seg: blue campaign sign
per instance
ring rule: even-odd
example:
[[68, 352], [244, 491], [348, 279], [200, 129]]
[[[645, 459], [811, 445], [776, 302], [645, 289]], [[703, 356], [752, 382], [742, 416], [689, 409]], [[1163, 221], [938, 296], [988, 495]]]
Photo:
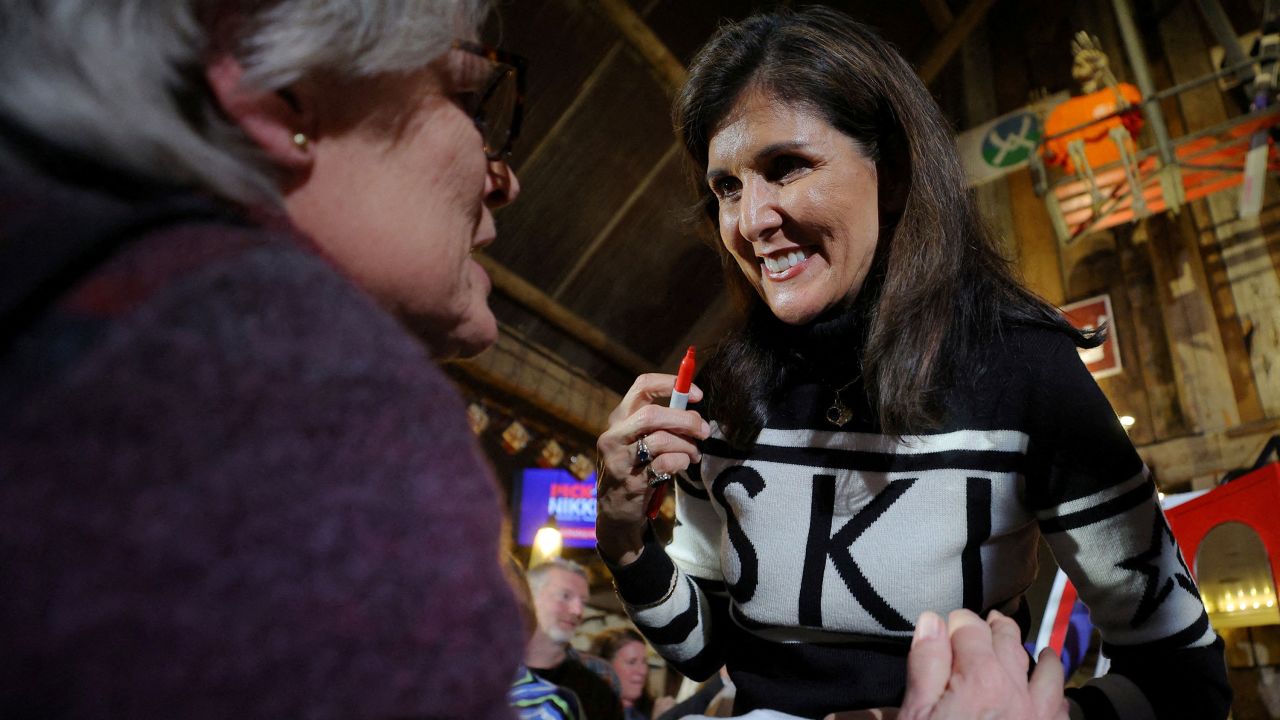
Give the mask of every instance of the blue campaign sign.
[[1017, 165], [1027, 161], [1032, 153], [1036, 151], [1039, 142], [1043, 135], [1043, 128], [1041, 122], [1034, 112], [1024, 111], [1004, 118], [990, 128], [983, 139], [982, 154], [984, 161], [993, 167], [1002, 168]]
[[566, 547], [591, 548], [595, 547], [595, 525], [596, 509], [594, 473], [584, 480], [579, 480], [565, 469], [527, 468], [518, 473], [513, 489], [514, 511], [517, 518], [517, 544], [530, 547], [537, 530], [551, 518], [555, 519]]

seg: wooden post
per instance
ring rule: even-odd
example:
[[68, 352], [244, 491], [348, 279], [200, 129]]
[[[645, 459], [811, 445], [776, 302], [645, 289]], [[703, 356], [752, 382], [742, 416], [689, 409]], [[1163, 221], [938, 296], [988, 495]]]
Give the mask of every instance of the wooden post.
[[1280, 418], [1280, 280], [1267, 248], [1266, 237], [1257, 218], [1235, 220], [1220, 232], [1218, 238], [1239, 321], [1245, 340], [1258, 398], [1266, 417]]
[[1168, 218], [1157, 216], [1152, 221], [1133, 227], [1133, 232], [1116, 232], [1116, 248], [1123, 274], [1123, 292], [1127, 296], [1133, 336], [1127, 349], [1132, 353], [1123, 359], [1125, 366], [1138, 372], [1146, 391], [1150, 434], [1132, 433], [1135, 443], [1157, 442], [1187, 435], [1189, 430], [1178, 390], [1175, 371], [1169, 352], [1170, 343], [1161, 309], [1162, 304], [1154, 272], [1145, 245], [1149, 244], [1149, 228], [1154, 224], [1158, 233], [1167, 233]]
[[1171, 232], [1151, 232], [1147, 243], [1152, 270], [1158, 286], [1183, 409], [1192, 429], [1202, 432], [1220, 431], [1239, 424], [1240, 420], [1216, 316], [1208, 294], [1208, 286], [1190, 215], [1184, 212], [1175, 223], [1157, 219], [1147, 224], [1149, 229], [1169, 228]]
[[1063, 262], [1058, 241], [1043, 200], [1035, 195], [1029, 170], [1023, 169], [1006, 176], [1017, 248], [1017, 264], [1028, 287], [1049, 302], [1059, 306], [1063, 305], [1067, 298], [1064, 282]]
[[[1237, 192], [1231, 189], [1211, 196], [1206, 201], [1193, 205], [1193, 214], [1199, 227], [1211, 229], [1221, 249], [1221, 256], [1245, 347], [1227, 346], [1227, 352], [1244, 352], [1247, 356], [1253, 384], [1264, 414], [1269, 417], [1280, 417], [1280, 369], [1275, 358], [1280, 358], [1280, 281], [1267, 249], [1266, 238], [1255, 221], [1240, 221], [1236, 214]], [[1212, 71], [1199, 20], [1190, 4], [1174, 7], [1161, 23], [1160, 32], [1173, 81], [1183, 82]], [[1209, 126], [1228, 117], [1221, 92], [1214, 83], [1187, 92], [1179, 99], [1186, 128], [1193, 130]]]
[[[1149, 400], [1143, 381], [1143, 375], [1135, 341], [1134, 316], [1126, 289], [1126, 281], [1118, 255], [1108, 237], [1106, 242], [1093, 245], [1096, 250], [1074, 264], [1067, 291], [1071, 299], [1079, 299], [1103, 293], [1110, 294], [1114, 314], [1112, 330], [1118, 340], [1123, 368], [1121, 374], [1099, 380], [1098, 384], [1118, 414], [1134, 416], [1137, 421], [1130, 434], [1134, 442], [1140, 444], [1150, 442], [1155, 438]], [[1118, 232], [1129, 232], [1128, 228], [1121, 228]]]
[[[984, 28], [978, 26], [964, 42], [961, 52], [964, 82], [964, 98], [968, 126], [972, 127], [995, 118], [998, 114], [997, 102], [993, 85], [989, 79], [993, 77], [991, 55], [987, 34]], [[1010, 194], [1008, 184], [1003, 177], [979, 186], [975, 189], [976, 200], [981, 213], [993, 231], [997, 233], [1003, 243], [1006, 257], [1014, 257], [1016, 253], [1016, 233], [1010, 206]]]

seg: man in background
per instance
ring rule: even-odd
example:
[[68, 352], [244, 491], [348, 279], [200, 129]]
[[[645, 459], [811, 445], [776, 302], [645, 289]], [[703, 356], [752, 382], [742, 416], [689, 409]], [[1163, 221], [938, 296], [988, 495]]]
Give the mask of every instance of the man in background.
[[526, 576], [533, 596], [537, 627], [526, 648], [525, 663], [534, 674], [554, 684], [568, 688], [577, 695], [588, 718], [592, 720], [623, 720], [623, 711], [617, 692], [612, 670], [606, 662], [577, 651], [569, 644], [582, 621], [589, 588], [586, 572], [578, 563], [558, 558], [531, 567]]

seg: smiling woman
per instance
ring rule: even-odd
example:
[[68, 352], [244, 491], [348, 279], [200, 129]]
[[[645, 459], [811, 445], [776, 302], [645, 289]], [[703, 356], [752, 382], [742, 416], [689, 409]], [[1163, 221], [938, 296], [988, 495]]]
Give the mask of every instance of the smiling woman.
[[855, 140], [832, 128], [817, 111], [776, 101], [760, 90], [748, 90], [720, 123], [709, 146], [708, 182], [717, 201], [720, 238], [744, 276], [778, 319], [792, 325], [804, 324], [833, 309], [850, 306], [868, 273], [880, 233], [876, 166]]
[[[915, 717], [948, 717], [945, 706], [908, 696], [906, 672], [913, 642], [938, 638], [936, 612], [973, 611], [1000, 627], [1001, 647], [1017, 649], [1007, 667], [957, 675], [985, 688], [967, 716], [1007, 717], [1028, 693], [1027, 659], [1005, 614], [1029, 622], [1023, 594], [1034, 578], [1038, 539], [1042, 534], [1086, 602], [1113, 659], [1111, 676], [1070, 694], [1083, 717], [1225, 717], [1230, 703], [1220, 645], [1164, 521], [1148, 472], [1075, 351], [1102, 339], [1076, 330], [1052, 307], [1019, 285], [965, 188], [953, 140], [939, 110], [910, 66], [874, 32], [836, 11], [817, 7], [759, 15], [722, 27], [696, 57], [674, 107], [675, 123], [696, 170], [705, 213], [717, 229], [716, 249], [744, 310], [742, 328], [719, 348], [689, 396], [699, 404], [686, 411], [662, 407], [673, 378], [652, 374], [637, 378], [600, 437], [597, 542], [632, 621], [674, 668], [699, 680], [725, 665], [737, 689], [734, 712], [769, 708], [809, 718], [842, 711], [911, 705]], [[645, 522], [646, 473], [677, 473], [674, 540], [664, 548]], [[1043, 699], [1044, 717], [1060, 717], [1061, 681]]]
[[610, 662], [620, 681], [620, 696], [625, 712], [626, 720], [652, 720], [674, 705], [674, 699], [665, 696], [655, 701], [650, 695], [647, 688], [649, 671], [648, 657], [649, 651], [643, 637], [636, 630], [626, 627], [613, 627], [598, 633], [592, 640], [590, 652]]

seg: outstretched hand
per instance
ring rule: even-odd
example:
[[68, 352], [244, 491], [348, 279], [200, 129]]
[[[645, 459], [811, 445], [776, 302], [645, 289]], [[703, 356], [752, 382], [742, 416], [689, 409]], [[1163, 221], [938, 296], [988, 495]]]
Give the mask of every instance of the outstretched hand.
[[927, 612], [919, 618], [908, 659], [907, 689], [902, 707], [844, 712], [828, 716], [827, 720], [1067, 720], [1068, 706], [1063, 694], [1063, 671], [1060, 659], [1050, 650], [1041, 653], [1035, 670], [1027, 680], [1030, 660], [1021, 643], [1021, 634], [1016, 622], [993, 610], [986, 622], [968, 610], [958, 610], [951, 613], [946, 623], [937, 615]]

